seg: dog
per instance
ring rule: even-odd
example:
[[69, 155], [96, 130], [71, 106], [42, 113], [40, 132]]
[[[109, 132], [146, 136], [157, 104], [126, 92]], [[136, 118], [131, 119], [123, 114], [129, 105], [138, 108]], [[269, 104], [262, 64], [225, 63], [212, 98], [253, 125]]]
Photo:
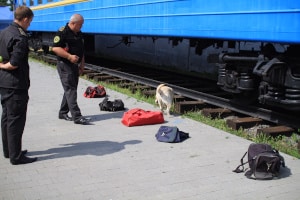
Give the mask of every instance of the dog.
[[163, 112], [163, 111], [166, 106], [166, 112], [169, 117], [170, 115], [170, 110], [173, 103], [174, 93], [172, 88], [165, 85], [165, 84], [161, 84], [157, 86], [156, 91], [155, 99], [155, 103], [159, 105], [160, 110]]

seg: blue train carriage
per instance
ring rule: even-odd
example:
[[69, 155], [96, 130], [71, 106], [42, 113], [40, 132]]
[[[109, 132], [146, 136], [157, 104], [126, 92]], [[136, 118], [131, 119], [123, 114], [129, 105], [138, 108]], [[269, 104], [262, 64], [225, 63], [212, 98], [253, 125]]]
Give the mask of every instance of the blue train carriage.
[[30, 28], [37, 31], [55, 31], [64, 22], [68, 21], [70, 15], [76, 12], [81, 13], [85, 18], [84, 32], [98, 34], [115, 34], [151, 36], [163, 36], [205, 38], [262, 41], [300, 43], [299, 32], [300, 2], [292, 0], [253, 0], [249, 1], [241, 0], [224, 1], [220, 0], [213, 0], [209, 1], [199, 0], [149, 0], [145, 1], [137, 0], [116, 0], [112, 1], [80, 0], [64, 0], [58, 1], [52, 0], [31, 0], [26, 3], [34, 10], [35, 18]]
[[0, 19], [0, 31], [8, 26], [12, 23], [13, 19], [13, 12], [11, 11], [9, 6], [0, 6], [0, 14], [1, 12]]
[[209, 1], [199, 0], [116, 0], [112, 1], [80, 0], [64, 0], [58, 1], [32, 0], [25, 3], [33, 9], [35, 17], [29, 29], [38, 37], [36, 44], [51, 45], [53, 33], [61, 26], [65, 24], [73, 13], [79, 13], [84, 16], [85, 22], [82, 30], [86, 35], [87, 50], [102, 56], [157, 66], [163, 68], [194, 72], [198, 74], [209, 73], [222, 89], [239, 97], [243, 96], [247, 99], [256, 98], [260, 103], [274, 105], [293, 110], [300, 109], [300, 68], [299, 64], [300, 26], [300, 1], [288, 0], [253, 0], [249, 1], [243, 0], [213, 0]]

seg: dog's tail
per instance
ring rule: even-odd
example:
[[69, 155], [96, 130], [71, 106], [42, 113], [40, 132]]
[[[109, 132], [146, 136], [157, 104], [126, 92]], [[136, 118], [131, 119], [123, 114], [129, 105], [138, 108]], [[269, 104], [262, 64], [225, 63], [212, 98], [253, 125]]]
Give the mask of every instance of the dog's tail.
[[156, 91], [159, 92], [161, 87], [165, 86], [165, 84], [160, 84], [159, 86], [158, 84]]
[[[167, 98], [169, 99], [173, 99], [174, 97], [174, 93], [172, 88], [166, 86], [167, 85], [163, 84], [160, 84], [157, 88], [157, 92], [163, 99]], [[165, 86], [167, 87], [168, 92], [164, 92], [160, 89], [164, 86]]]

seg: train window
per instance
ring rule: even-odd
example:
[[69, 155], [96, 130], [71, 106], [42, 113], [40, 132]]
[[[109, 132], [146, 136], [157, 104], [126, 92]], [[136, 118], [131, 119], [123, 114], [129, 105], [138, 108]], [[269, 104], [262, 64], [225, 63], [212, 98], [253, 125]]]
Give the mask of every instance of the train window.
[[33, 6], [34, 4], [34, 0], [30, 0], [30, 4], [28, 5]]
[[38, 4], [42, 4], [43, 2], [43, 0], [38, 0]]

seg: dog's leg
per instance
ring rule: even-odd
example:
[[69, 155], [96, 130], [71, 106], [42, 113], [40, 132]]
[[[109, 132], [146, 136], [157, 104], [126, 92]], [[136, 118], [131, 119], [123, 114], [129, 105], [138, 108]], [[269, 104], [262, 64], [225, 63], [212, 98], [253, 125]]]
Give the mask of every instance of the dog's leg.
[[162, 112], [163, 112], [163, 105], [162, 104], [164, 103], [160, 100], [158, 100], [159, 107]]
[[170, 115], [171, 104], [167, 104], [166, 112], [169, 117]]

